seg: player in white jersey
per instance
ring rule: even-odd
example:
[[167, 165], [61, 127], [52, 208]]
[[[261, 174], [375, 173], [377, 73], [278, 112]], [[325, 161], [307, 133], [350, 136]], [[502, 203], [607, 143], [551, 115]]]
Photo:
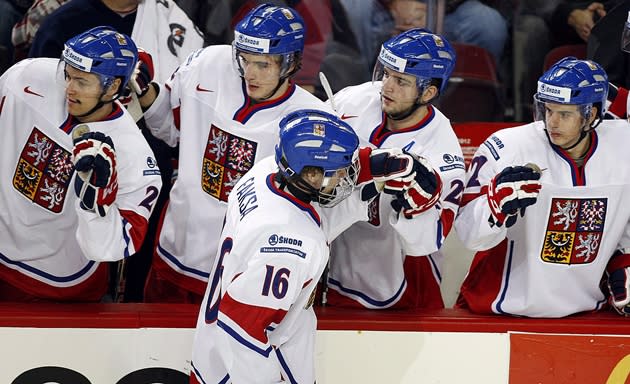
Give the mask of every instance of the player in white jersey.
[[[409, 155], [383, 152], [389, 163], [379, 163], [380, 156], [368, 156], [358, 150], [359, 140], [351, 127], [334, 115], [316, 110], [298, 110], [289, 114], [279, 122], [279, 140], [274, 156], [263, 159], [239, 180], [229, 197], [226, 218], [210, 277], [200, 311], [194, 340], [191, 383], [311, 383], [315, 381], [314, 367], [315, 315], [312, 308], [317, 284], [328, 262], [330, 238], [334, 237], [334, 233], [347, 227], [343, 221], [367, 220], [365, 195], [367, 188], [352, 194], [357, 182], [374, 180], [385, 188], [399, 186], [408, 178], [413, 178], [418, 165]], [[382, 166], [385, 170], [372, 177]], [[402, 192], [409, 190], [408, 186], [402, 186]]]
[[441, 256], [437, 251], [450, 231], [463, 190], [464, 164], [461, 149], [448, 119], [430, 103], [445, 89], [456, 59], [454, 51], [446, 40], [439, 36], [420, 29], [413, 29], [392, 38], [383, 44], [375, 69], [373, 82], [346, 88], [335, 95], [332, 101], [342, 118], [354, 128], [363, 144], [372, 148], [398, 147], [425, 159], [425, 166], [418, 183], [426, 199], [421, 210], [400, 209], [403, 204], [384, 193], [369, 206], [370, 221], [356, 223], [333, 242], [328, 284], [327, 302], [331, 305], [360, 306], [374, 309], [391, 308], [440, 308], [444, 306], [440, 290]]
[[179, 144], [179, 165], [178, 178], [172, 188], [160, 228], [159, 239], [145, 291], [145, 301], [200, 302], [203, 294], [221, 230], [227, 199], [237, 181], [260, 159], [272, 154], [278, 136], [277, 129], [280, 118], [293, 110], [301, 108], [327, 109], [325, 104], [291, 81], [291, 77], [299, 70], [304, 43], [304, 24], [300, 15], [290, 8], [267, 5], [256, 7], [235, 27], [235, 38], [232, 45], [211, 46], [192, 54], [160, 89], [156, 99], [154, 86], [141, 100], [142, 105], [151, 107], [145, 112], [145, 119], [155, 136], [172, 146]]
[[131, 117], [116, 100], [132, 74], [137, 58], [137, 50], [130, 38], [105, 27], [97, 27], [67, 41], [61, 60], [46, 58], [24, 60], [6, 71], [0, 79], [0, 129], [3, 133], [0, 148], [2, 155], [0, 171], [0, 265], [0, 300], [98, 301], [106, 293], [109, 265], [98, 262], [120, 260], [134, 254], [144, 239], [150, 214], [161, 186], [160, 177], [152, 152]]
[[[612, 291], [612, 305], [623, 311], [630, 298], [627, 293], [630, 258], [630, 152], [626, 149], [630, 138], [630, 126], [626, 120], [602, 120], [608, 89], [607, 74], [597, 63], [568, 57], [555, 64], [539, 78], [535, 102], [536, 119], [532, 124], [497, 131], [481, 145], [470, 165], [464, 197], [455, 225], [459, 236], [467, 247], [478, 251], [462, 286], [457, 306], [481, 313], [491, 313], [538, 317], [560, 317], [584, 311], [595, 311], [605, 306], [608, 289]], [[609, 288], [600, 287], [602, 276], [607, 276]]]

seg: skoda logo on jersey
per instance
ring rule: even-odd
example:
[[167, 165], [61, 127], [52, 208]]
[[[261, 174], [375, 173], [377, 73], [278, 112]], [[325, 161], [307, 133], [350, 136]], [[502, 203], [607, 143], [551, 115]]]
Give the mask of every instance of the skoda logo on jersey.
[[382, 47], [379, 55], [379, 59], [385, 64], [392, 67], [395, 70], [399, 72], [404, 72], [406, 65], [407, 60], [399, 57], [395, 55], [383, 47]]
[[235, 31], [235, 45], [239, 48], [251, 51], [262, 53], [268, 53], [269, 51], [270, 42], [268, 39], [264, 39], [250, 36]]
[[72, 49], [66, 45], [63, 52], [63, 57], [64, 61], [68, 63], [74, 67], [82, 71], [89, 72], [91, 71], [93, 60], [89, 58], [79, 54]]
[[274, 246], [280, 244], [285, 244], [289, 245], [302, 246], [302, 241], [297, 239], [281, 236], [279, 236], [275, 234], [274, 234], [269, 237], [268, 241], [271, 246]]
[[571, 89], [564, 87], [559, 87], [547, 84], [539, 81], [538, 84], [538, 93], [550, 99], [559, 101], [565, 103], [570, 102], [571, 96]]
[[158, 165], [157, 164], [156, 160], [152, 157], [148, 156], [146, 162], [148, 167], [150, 168], [154, 168]]

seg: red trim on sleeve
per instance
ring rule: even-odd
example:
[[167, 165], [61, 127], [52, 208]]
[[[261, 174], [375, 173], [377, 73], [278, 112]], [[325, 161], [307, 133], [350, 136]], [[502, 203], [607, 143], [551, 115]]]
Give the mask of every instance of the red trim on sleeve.
[[131, 224], [131, 229], [127, 231], [129, 235], [134, 247], [134, 251], [138, 251], [140, 248], [144, 240], [147, 231], [148, 225], [147, 219], [141, 215], [133, 211], [120, 209], [119, 211], [122, 217]]
[[616, 116], [618, 116], [622, 118], [626, 116], [627, 112], [627, 108], [628, 90], [622, 87], [618, 87], [617, 94], [615, 98], [608, 109], [612, 113]]
[[173, 114], [174, 124], [178, 131], [180, 130], [180, 107], [178, 106], [172, 110]]
[[360, 170], [358, 179], [357, 184], [360, 184], [372, 180], [372, 175], [370, 165], [370, 155], [373, 148], [367, 147], [359, 149], [359, 154]]
[[249, 335], [265, 345], [268, 341], [266, 331], [268, 326], [274, 323], [278, 325], [288, 312], [284, 310], [245, 304], [234, 299], [227, 293], [222, 297], [220, 305], [220, 312], [228, 317], [237, 324]]
[[630, 254], [622, 254], [621, 252], [617, 251], [609, 261], [606, 269], [608, 273], [610, 273], [623, 268], [630, 267]]

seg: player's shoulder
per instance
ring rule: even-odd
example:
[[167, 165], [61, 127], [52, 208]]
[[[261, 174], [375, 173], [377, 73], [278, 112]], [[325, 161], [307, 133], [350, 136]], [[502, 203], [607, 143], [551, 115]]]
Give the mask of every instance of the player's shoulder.
[[59, 60], [52, 58], [33, 58], [22, 60], [11, 67], [2, 75], [5, 79], [5, 87], [11, 88], [14, 92], [21, 93], [25, 93], [36, 96], [38, 95], [42, 97], [49, 92], [49, 90], [59, 86], [55, 81], [55, 76]]
[[212, 45], [204, 48], [197, 49], [189, 54], [180, 65], [176, 72], [181, 76], [185, 74], [192, 73], [198, 76], [204, 77], [211, 73], [219, 73], [224, 74], [228, 66], [231, 66], [231, 46], [227, 45]]
[[381, 86], [380, 82], [373, 82], [369, 81], [361, 84], [349, 86], [346, 87], [337, 92], [334, 96], [335, 103], [347, 103], [355, 101], [358, 104], [362, 104], [365, 99], [371, 99], [380, 97], [380, 90]]

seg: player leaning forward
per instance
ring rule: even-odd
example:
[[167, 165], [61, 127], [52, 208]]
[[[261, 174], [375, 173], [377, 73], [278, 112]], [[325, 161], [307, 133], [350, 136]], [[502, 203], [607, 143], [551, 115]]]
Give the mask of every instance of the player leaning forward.
[[0, 186], [0, 300], [20, 300], [99, 301], [105, 292], [108, 281], [108, 266], [98, 262], [120, 260], [135, 253], [142, 243], [154, 202], [161, 186], [160, 177], [152, 152], [131, 117], [116, 100], [132, 75], [137, 59], [137, 48], [128, 36], [100, 26], [67, 41], [61, 60], [42, 58], [22, 61], [6, 71], [0, 79], [0, 131], [4, 132], [0, 145], [0, 174], [3, 180]]
[[[359, 139], [350, 126], [332, 114], [314, 110], [297, 110], [280, 121], [280, 137], [275, 156], [264, 158], [239, 180], [229, 197], [226, 220], [198, 319], [193, 348], [193, 383], [277, 383], [284, 382], [313, 383], [315, 378], [313, 361], [316, 321], [312, 306], [316, 285], [328, 261], [330, 239], [346, 227], [349, 220], [367, 220], [366, 207], [382, 187], [387, 192], [410, 177], [414, 179], [417, 160], [410, 155], [391, 150], [385, 163], [380, 156], [372, 156], [358, 150]], [[354, 189], [357, 182], [363, 180], [362, 189]], [[319, 208], [335, 206], [332, 210]]]
[[630, 140], [630, 127], [625, 120], [601, 120], [608, 90], [607, 74], [599, 65], [590, 61], [566, 58], [553, 65], [539, 80], [535, 99], [536, 121], [527, 125], [498, 131], [481, 145], [470, 165], [463, 202], [455, 223], [458, 234], [466, 246], [478, 251], [462, 287], [458, 305], [477, 312], [507, 314], [535, 317], [560, 317], [584, 311], [598, 310], [606, 303], [606, 296], [600, 288], [600, 281], [605, 275], [613, 298], [611, 304], [623, 311], [630, 298], [628, 294], [628, 268], [630, 261], [630, 155], [626, 145]]

